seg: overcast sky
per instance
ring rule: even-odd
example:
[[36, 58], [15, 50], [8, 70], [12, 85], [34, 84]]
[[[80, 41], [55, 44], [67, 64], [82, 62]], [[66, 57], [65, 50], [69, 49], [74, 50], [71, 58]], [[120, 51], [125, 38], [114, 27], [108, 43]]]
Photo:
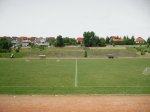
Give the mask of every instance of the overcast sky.
[[135, 36], [141, 36], [145, 39], [150, 36], [150, 0], [0, 0], [0, 36], [5, 36], [3, 35], [12, 36], [43, 36], [41, 37], [55, 36], [55, 37], [59, 35], [73, 37], [81, 37], [85, 31], [94, 31], [98, 36], [102, 37], [116, 35], [122, 36], [126, 35], [130, 36], [134, 35]]

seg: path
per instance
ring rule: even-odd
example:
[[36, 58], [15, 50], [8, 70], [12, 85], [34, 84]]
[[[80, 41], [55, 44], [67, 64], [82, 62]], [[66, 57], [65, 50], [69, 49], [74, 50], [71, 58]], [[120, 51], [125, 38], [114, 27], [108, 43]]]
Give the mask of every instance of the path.
[[0, 112], [150, 112], [150, 95], [144, 96], [132, 95], [134, 96], [126, 96], [120, 95], [116, 96], [112, 95], [108, 95], [102, 96], [103, 95], [89, 96], [82, 96], [84, 95], [76, 96], [37, 96], [39, 95], [33, 96], [24, 96], [20, 95], [18, 96], [14, 96], [0, 95]]

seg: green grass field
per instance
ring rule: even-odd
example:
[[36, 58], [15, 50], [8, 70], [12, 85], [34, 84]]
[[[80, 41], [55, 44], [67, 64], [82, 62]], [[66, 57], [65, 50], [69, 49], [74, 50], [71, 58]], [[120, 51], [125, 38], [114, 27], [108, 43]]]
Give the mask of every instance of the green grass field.
[[136, 59], [131, 58], [132, 59], [75, 59], [42, 59], [44, 60], [36, 59], [0, 59], [0, 94], [57, 94], [150, 94], [150, 75], [143, 75], [142, 73], [145, 67], [150, 67], [150, 58], [134, 58]]

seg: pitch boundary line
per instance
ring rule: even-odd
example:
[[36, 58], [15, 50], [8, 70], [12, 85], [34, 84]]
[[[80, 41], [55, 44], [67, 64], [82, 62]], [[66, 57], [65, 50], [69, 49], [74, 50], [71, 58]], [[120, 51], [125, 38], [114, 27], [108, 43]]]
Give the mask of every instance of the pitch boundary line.
[[[138, 88], [143, 87], [149, 87], [150, 89], [150, 86], [79, 86], [77, 87], [82, 87], [80, 88], [85, 87], [85, 88], [88, 87], [86, 88], [91, 87], [104, 88], [120, 88], [125, 87], [129, 88], [136, 87]], [[54, 87], [58, 88], [56, 87], [60, 88], [59, 87], [63, 88], [67, 87], [65, 88], [69, 87], [74, 88], [70, 86], [50, 86], [52, 87], [48, 86], [0, 86], [1, 87], [28, 87], [26, 88], [34, 87], [38, 87], [36, 88], [41, 87], [45, 88], [43, 87], [47, 88], [45, 87], [52, 88], [56, 88]]]
[[111, 88], [116, 87], [116, 88], [129, 87], [127, 88], [138, 87], [136, 88], [141, 87], [150, 87], [150, 86], [79, 86], [82, 87], [98, 87]]
[[59, 87], [57, 88], [62, 87], [68, 87], [66, 86], [0, 86], [1, 87], [28, 87], [26, 88], [34, 87], [38, 88], [39, 87], [48, 88], [46, 87], [50, 88], [54, 88], [57, 87], [55, 88]]

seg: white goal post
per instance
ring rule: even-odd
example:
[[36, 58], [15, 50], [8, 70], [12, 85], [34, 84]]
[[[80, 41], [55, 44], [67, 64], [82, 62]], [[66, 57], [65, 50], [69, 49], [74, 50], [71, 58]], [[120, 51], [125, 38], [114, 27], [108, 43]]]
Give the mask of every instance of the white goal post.
[[146, 75], [150, 75], [150, 67], [146, 67], [143, 71], [143, 74]]

